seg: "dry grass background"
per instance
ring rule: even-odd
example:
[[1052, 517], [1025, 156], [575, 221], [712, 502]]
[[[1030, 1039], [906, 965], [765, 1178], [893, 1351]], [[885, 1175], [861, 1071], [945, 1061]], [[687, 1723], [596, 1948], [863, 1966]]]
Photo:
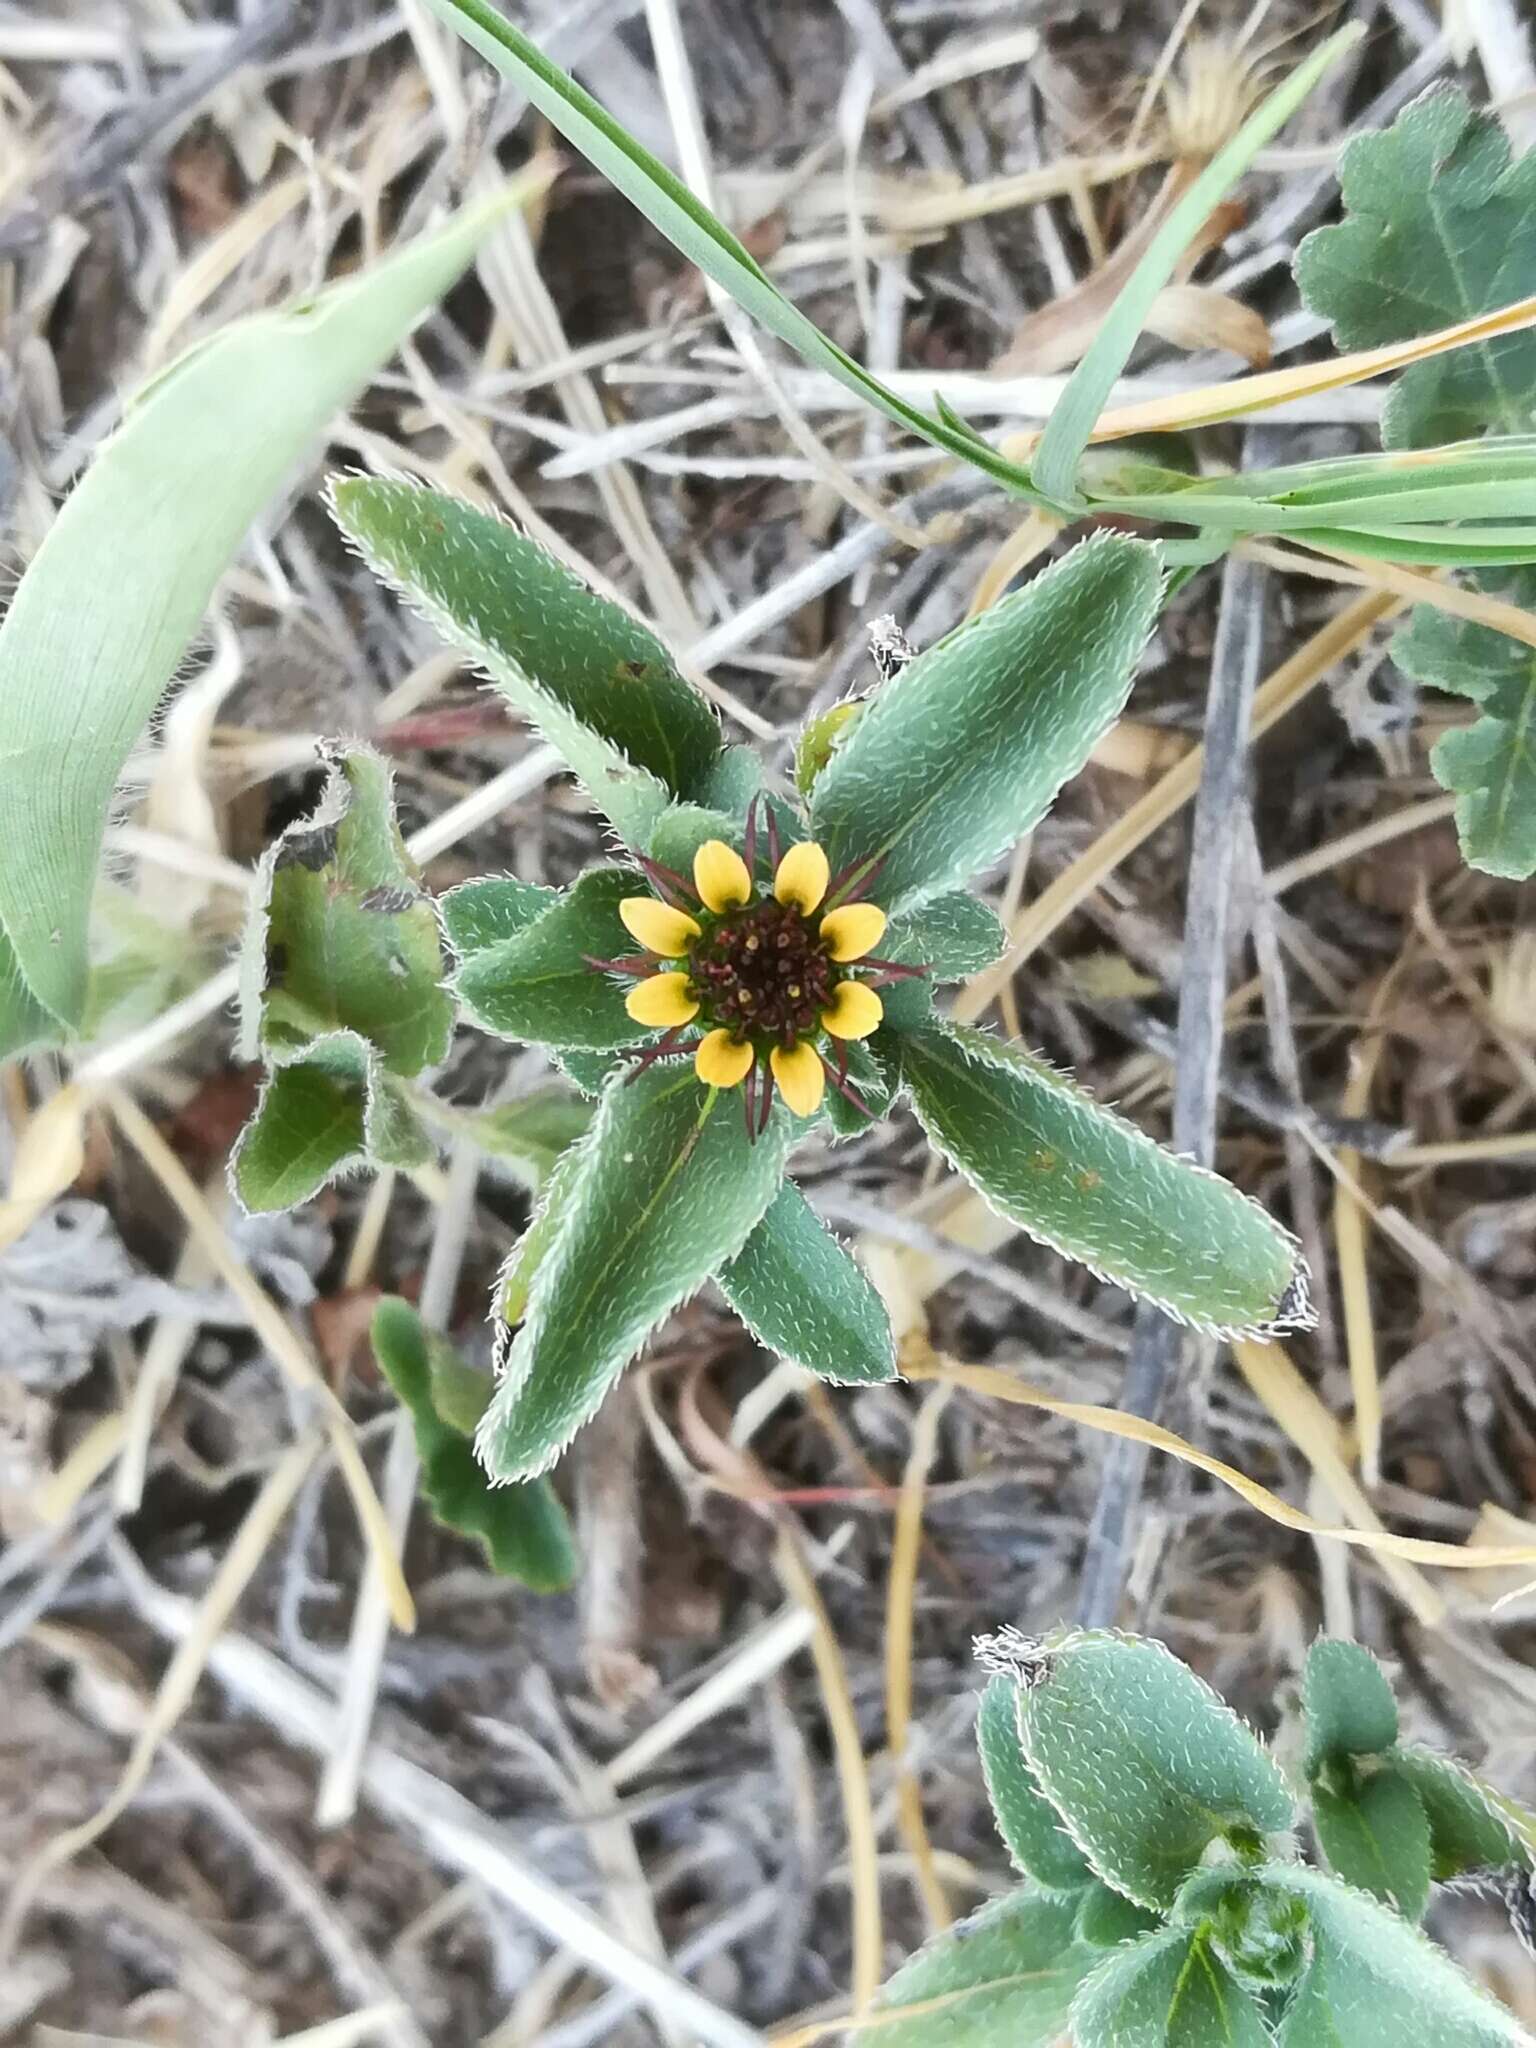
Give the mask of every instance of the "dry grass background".
[[[313, 792], [313, 737], [359, 732], [389, 752], [435, 888], [488, 868], [561, 881], [597, 853], [600, 830], [541, 748], [343, 553], [322, 514], [318, 461], [253, 535], [178, 707], [145, 742], [112, 843], [111, 934], [138, 986], [79, 1060], [37, 1057], [0, 1075], [7, 1145], [45, 1146], [71, 1066], [98, 1086], [71, 1190], [0, 1257], [0, 1857], [12, 1881], [0, 2040], [515, 2048], [815, 2039], [925, 1934], [1006, 1881], [971, 1746], [974, 1632], [1077, 1613], [1109, 1439], [958, 1378], [830, 1394], [765, 1361], [707, 1297], [675, 1318], [565, 1464], [586, 1562], [573, 1596], [540, 1600], [508, 1586], [392, 1496], [387, 1408], [361, 1340], [379, 1287], [419, 1293], [478, 1357], [488, 1281], [523, 1213], [521, 1196], [462, 1148], [438, 1173], [334, 1192], [291, 1219], [231, 1215], [221, 1170], [253, 1085], [232, 1062], [224, 960], [254, 857]], [[1528, 893], [1464, 870], [1426, 752], [1455, 708], [1417, 698], [1387, 656], [1391, 594], [1349, 593], [1262, 558], [1197, 578], [1165, 615], [1127, 721], [988, 889], [1016, 933], [1011, 966], [960, 995], [1165, 1133], [1179, 1053], [1174, 1002], [1190, 948], [1220, 1007], [1220, 1166], [1301, 1232], [1320, 1280], [1321, 1326], [1285, 1360], [1180, 1344], [1168, 1421], [1317, 1519], [1456, 1543], [1536, 1536], [1536, 944]], [[1037, 425], [1149, 219], [1262, 80], [1336, 10], [1209, 0], [579, 0], [519, 14], [658, 153], [682, 164], [830, 332], [895, 380], [1014, 432]], [[569, 163], [528, 225], [512, 224], [336, 435], [328, 461], [405, 470], [508, 509], [649, 612], [728, 716], [782, 763], [805, 712], [868, 680], [867, 624], [889, 610], [922, 645], [1057, 543], [796, 365], [755, 354], [689, 271], [582, 165]], [[23, 563], [138, 376], [223, 320], [304, 290], [413, 231], [481, 175], [548, 142], [415, 0], [74, 0], [0, 7], [0, 475], [10, 559]], [[1282, 1742], [1311, 1634], [1354, 1633], [1389, 1664], [1410, 1729], [1536, 1799], [1533, 1598], [1493, 1604], [1521, 1575], [1443, 1571], [1284, 1529], [1186, 1468], [1159, 1461], [1126, 1528], [1127, 1619], [1156, 1632]], [[1257, 170], [1134, 359], [1124, 396], [1152, 396], [1316, 351], [1287, 270], [1296, 240], [1332, 207], [1339, 140], [1457, 70], [1526, 143], [1536, 122], [1528, 35], [1511, 0], [1357, 0], [1369, 38]], [[1128, 1302], [985, 1217], [897, 1119], [849, 1147], [802, 1157], [812, 1198], [861, 1244], [909, 1336], [909, 1356], [992, 1368], [1068, 1402], [1115, 1403], [1138, 1336]], [[1222, 822], [1230, 942], [1212, 947], [1189, 835], [1207, 716], [1258, 689], [1253, 747], [1230, 746]], [[1360, 446], [1380, 396], [1371, 386], [1301, 401], [1251, 437], [1271, 460]], [[1491, 1906], [1454, 1900], [1435, 1924], [1468, 1963], [1536, 2021], [1536, 1974]], [[418, 1625], [390, 1630], [382, 1532], [359, 1535], [359, 1446], [397, 1528]], [[463, 1036], [444, 1091], [471, 1103], [508, 1084], [506, 1050]], [[1113, 1589], [1121, 1560], [1100, 1522], [1093, 1571]]]

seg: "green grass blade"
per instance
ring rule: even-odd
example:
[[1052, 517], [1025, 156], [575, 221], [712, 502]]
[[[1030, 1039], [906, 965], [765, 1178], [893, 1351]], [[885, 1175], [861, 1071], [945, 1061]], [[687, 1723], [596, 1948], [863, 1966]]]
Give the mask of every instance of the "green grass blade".
[[1074, 510], [1078, 504], [1077, 469], [1092, 431], [1146, 321], [1154, 300], [1171, 278], [1182, 253], [1225, 192], [1304, 101], [1326, 70], [1365, 33], [1361, 24], [1340, 31], [1319, 47], [1250, 117], [1182, 197], [1159, 230], [1055, 406], [1035, 454], [1030, 476], [1039, 495], [1058, 507]]
[[257, 515], [324, 430], [460, 274], [496, 218], [530, 191], [523, 181], [370, 270], [302, 304], [240, 320], [197, 347], [146, 387], [68, 500], [22, 579], [0, 633], [0, 759], [5, 765], [4, 803], [0, 805], [0, 1054], [66, 1035], [82, 1016], [87, 982], [87, 922], [108, 803], [122, 763], [197, 632], [215, 587]]
[[742, 244], [669, 169], [648, 153], [605, 109], [484, 0], [428, 0], [434, 12], [526, 94], [531, 103], [623, 193], [693, 264], [726, 290], [740, 306], [812, 364], [824, 370], [900, 426], [978, 468], [1021, 495], [1032, 496], [1029, 475], [959, 423], [922, 412], [896, 395], [825, 335], [783, 295]]

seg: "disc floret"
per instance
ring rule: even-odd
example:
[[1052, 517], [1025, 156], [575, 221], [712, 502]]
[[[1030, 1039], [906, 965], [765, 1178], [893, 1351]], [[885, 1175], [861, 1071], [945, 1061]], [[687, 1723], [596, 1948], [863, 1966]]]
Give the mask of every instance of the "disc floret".
[[716, 1088], [745, 1085], [747, 1126], [754, 1134], [766, 1126], [775, 1086], [795, 1115], [808, 1118], [820, 1108], [828, 1081], [867, 1115], [869, 1110], [847, 1079], [847, 1045], [872, 1035], [884, 1017], [877, 983], [923, 971], [873, 957], [886, 926], [886, 914], [865, 896], [878, 871], [878, 860], [865, 860], [834, 876], [823, 847], [807, 840], [780, 854], [776, 824], [770, 812], [766, 838], [771, 881], [766, 892], [758, 886], [756, 808], [748, 816], [744, 855], [718, 838], [705, 841], [694, 854], [691, 879], [650, 861], [641, 863], [655, 893], [622, 899], [619, 915], [647, 958], [594, 964], [640, 977], [625, 1002], [632, 1019], [665, 1034], [640, 1054], [640, 1062], [691, 1053], [699, 1081]]

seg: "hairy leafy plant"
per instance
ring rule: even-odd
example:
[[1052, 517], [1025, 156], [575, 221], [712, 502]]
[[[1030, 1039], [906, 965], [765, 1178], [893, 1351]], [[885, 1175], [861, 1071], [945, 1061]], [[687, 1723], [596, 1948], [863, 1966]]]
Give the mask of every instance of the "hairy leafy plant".
[[992, 611], [905, 662], [847, 718], [794, 799], [769, 789], [752, 754], [723, 747], [716, 720], [652, 637], [503, 522], [405, 482], [346, 478], [332, 487], [337, 520], [376, 569], [481, 660], [492, 683], [556, 743], [608, 816], [623, 851], [559, 891], [491, 875], [451, 889], [432, 913], [389, 815], [387, 773], [363, 748], [338, 750], [319, 811], [272, 849], [246, 944], [246, 1036], [271, 1078], [235, 1161], [235, 1186], [252, 1206], [293, 1201], [350, 1165], [421, 1157], [429, 1125], [463, 1128], [464, 1111], [435, 1103], [421, 1076], [445, 1055], [450, 993], [462, 1015], [492, 1035], [544, 1046], [595, 1105], [550, 1175], [497, 1291], [500, 1379], [476, 1437], [493, 1478], [522, 1481], [550, 1465], [666, 1315], [712, 1278], [761, 1343], [832, 1382], [879, 1382], [897, 1370], [891, 1330], [879, 1295], [784, 1174], [791, 1148], [806, 1133], [857, 1134], [907, 1091], [935, 1142], [1001, 1211], [1036, 1236], [1202, 1328], [1264, 1331], [1306, 1322], [1305, 1272], [1292, 1238], [1237, 1190], [1166, 1153], [1038, 1060], [938, 1019], [933, 990], [996, 957], [1001, 927], [963, 886], [1039, 818], [1123, 706], [1163, 592], [1158, 549], [1119, 535], [1096, 536]]
[[[1295, 272], [1304, 297], [1349, 348], [1401, 340], [1492, 309], [1536, 290], [1536, 150], [1515, 160], [1497, 118], [1474, 111], [1461, 91], [1441, 84], [1421, 96], [1384, 132], [1351, 141], [1339, 162], [1346, 219], [1309, 235], [1298, 251]], [[1536, 873], [1536, 649], [1488, 628], [1420, 607], [1394, 646], [1399, 665], [1420, 682], [1472, 699], [1481, 713], [1472, 727], [1443, 736], [1432, 753], [1433, 772], [1458, 797], [1457, 820], [1463, 851], [1472, 866], [1518, 880]], [[1417, 451], [1452, 440], [1492, 448], [1529, 445], [1536, 426], [1536, 333], [1499, 336], [1406, 370], [1383, 411], [1382, 435], [1388, 449]], [[1475, 574], [1479, 586], [1530, 611], [1536, 604], [1536, 571], [1489, 566]], [[1504, 517], [1517, 500], [1512, 479], [1468, 517]]]
[[[1320, 1641], [1309, 1654], [1305, 1682], [1305, 1784], [1292, 1789], [1261, 1743], [1206, 1686], [1155, 1642], [1106, 1632], [1067, 1632], [1035, 1642], [1008, 1631], [977, 1647], [995, 1671], [979, 1705], [978, 1736], [993, 1813], [1024, 1882], [927, 1946], [889, 1980], [865, 2026], [905, 2048], [1091, 2048], [1396, 2048], [1406, 2038], [1445, 2048], [1510, 2048], [1532, 2037], [1413, 1926], [1428, 1884], [1418, 1837], [1382, 1827], [1373, 1787], [1435, 1784], [1457, 1817], [1441, 1826], [1459, 1850], [1435, 1870], [1436, 1880], [1473, 1873], [1524, 1914], [1531, 1867], [1510, 1807], [1449, 1760], [1399, 1748], [1393, 1697], [1375, 1661], [1352, 1644]], [[1337, 1841], [1372, 1840], [1371, 1882], [1334, 1861], [1328, 1833]], [[1307, 1803], [1333, 1873], [1299, 1860], [1296, 1829]], [[1422, 1834], [1432, 1800], [1418, 1805]]]
[[315, 815], [290, 827], [263, 857], [242, 954], [242, 1051], [265, 1060], [269, 1074], [255, 1115], [232, 1157], [232, 1182], [246, 1207], [256, 1210], [290, 1207], [338, 1175], [363, 1165], [420, 1166], [433, 1151], [405, 1085], [446, 1056], [454, 1025], [454, 1003], [441, 986], [444, 964], [436, 916], [395, 824], [388, 766], [370, 750], [358, 746], [328, 750], [326, 783]]

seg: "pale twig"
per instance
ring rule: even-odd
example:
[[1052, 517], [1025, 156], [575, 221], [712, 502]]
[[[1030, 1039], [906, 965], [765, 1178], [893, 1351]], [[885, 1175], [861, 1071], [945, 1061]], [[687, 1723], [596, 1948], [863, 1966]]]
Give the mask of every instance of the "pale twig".
[[326, 1963], [339, 1990], [348, 1997], [365, 2001], [375, 2010], [377, 2033], [398, 2048], [428, 2048], [427, 2038], [415, 2020], [397, 2001], [398, 1995], [378, 1960], [366, 1949], [341, 1912], [295, 1855], [256, 1824], [216, 1775], [178, 1741], [167, 1740], [164, 1753], [182, 1775], [192, 1801], [245, 1852], [255, 1870], [288, 1902]]
[[[557, 1946], [571, 1948], [593, 1970], [631, 1991], [640, 2003], [694, 2032], [707, 2048], [764, 2048], [759, 2033], [720, 2009], [668, 1968], [642, 1956], [616, 1937], [590, 1910], [558, 1889], [507, 1846], [504, 1829], [482, 1816], [465, 1798], [420, 1766], [375, 1744], [364, 1754], [362, 1788], [383, 1812], [417, 1838], [432, 1857], [477, 1881], [535, 1925]], [[253, 1641], [227, 1633], [212, 1646], [208, 1668], [238, 1698], [263, 1717], [286, 1740], [327, 1755], [335, 1742], [335, 1713], [320, 1693]], [[155, 1583], [132, 1556], [119, 1555], [119, 1569], [135, 1608], [158, 1633], [178, 1642], [194, 1627], [196, 1607]]]
[[[922, 546], [924, 534], [867, 492], [822, 442], [795, 406], [777, 369], [770, 363], [753, 323], [714, 280], [705, 278], [706, 289], [736, 351], [762, 389], [790, 439], [822, 480], [866, 520], [887, 529], [895, 539], [911, 546]], [[675, 0], [646, 0], [646, 14], [657, 71], [684, 178], [706, 206], [714, 203], [712, 170], [701, 112]]]
[[[376, 1568], [365, 1573], [358, 1595], [346, 1652], [344, 1685], [338, 1704], [337, 1744], [322, 1774], [316, 1801], [316, 1823], [324, 1828], [344, 1825], [355, 1812], [362, 1759], [372, 1726], [381, 1670], [391, 1622], [389, 1590]], [[420, 1301], [420, 1315], [429, 1329], [447, 1331], [471, 1223], [480, 1158], [475, 1146], [463, 1141], [453, 1148], [444, 1200], [437, 1210]], [[420, 1472], [412, 1419], [402, 1408], [391, 1423], [382, 1490], [383, 1511], [396, 1555], [403, 1551]]]
[[[1205, 723], [1203, 763], [1193, 822], [1178, 1014], [1178, 1040], [1171, 1130], [1173, 1149], [1208, 1168], [1214, 1157], [1224, 1026], [1235, 823], [1242, 814], [1250, 720], [1263, 649], [1264, 577], [1256, 567], [1229, 555], [1223, 573]], [[1114, 1622], [1123, 1596], [1129, 1541], [1146, 1465], [1145, 1447], [1124, 1440], [1110, 1445], [1088, 1534], [1079, 1611], [1084, 1626], [1103, 1627]], [[1120, 1404], [1131, 1414], [1157, 1419], [1180, 1344], [1180, 1331], [1145, 1304], [1138, 1311]], [[1261, 462], [1263, 434], [1257, 429], [1248, 436], [1247, 460]]]
[[53, 1836], [22, 1870], [0, 1920], [0, 1961], [12, 1957], [21, 1927], [45, 1879], [89, 1846], [125, 1811], [147, 1778], [160, 1742], [184, 1712], [202, 1675], [212, 1649], [266, 1551], [321, 1446], [321, 1435], [312, 1431], [292, 1445], [275, 1466], [242, 1523], [189, 1622], [145, 1716], [113, 1793], [89, 1820]]
[[616, 1790], [644, 1773], [693, 1731], [721, 1713], [770, 1676], [811, 1640], [814, 1622], [803, 1606], [795, 1604], [786, 1607], [741, 1640], [725, 1663], [639, 1735], [604, 1767], [608, 1783]]
[[893, 1534], [886, 1603], [885, 1656], [887, 1740], [894, 1774], [899, 1826], [913, 1863], [930, 1936], [952, 1925], [953, 1913], [936, 1869], [923, 1811], [921, 1791], [907, 1750], [911, 1733], [913, 1632], [917, 1574], [922, 1540], [922, 1518], [929, 1473], [937, 1447], [939, 1425], [953, 1389], [941, 1383], [929, 1390], [916, 1414]]
[[320, 1368], [278, 1305], [259, 1284], [235, 1252], [218, 1221], [172, 1148], [130, 1096], [115, 1086], [106, 1090], [106, 1099], [119, 1128], [178, 1209], [213, 1268], [239, 1301], [255, 1334], [291, 1382], [316, 1399], [335, 1456], [375, 1561], [389, 1581], [392, 1613], [399, 1627], [410, 1629], [415, 1615], [381, 1508], [360, 1455], [350, 1419], [325, 1380]]

